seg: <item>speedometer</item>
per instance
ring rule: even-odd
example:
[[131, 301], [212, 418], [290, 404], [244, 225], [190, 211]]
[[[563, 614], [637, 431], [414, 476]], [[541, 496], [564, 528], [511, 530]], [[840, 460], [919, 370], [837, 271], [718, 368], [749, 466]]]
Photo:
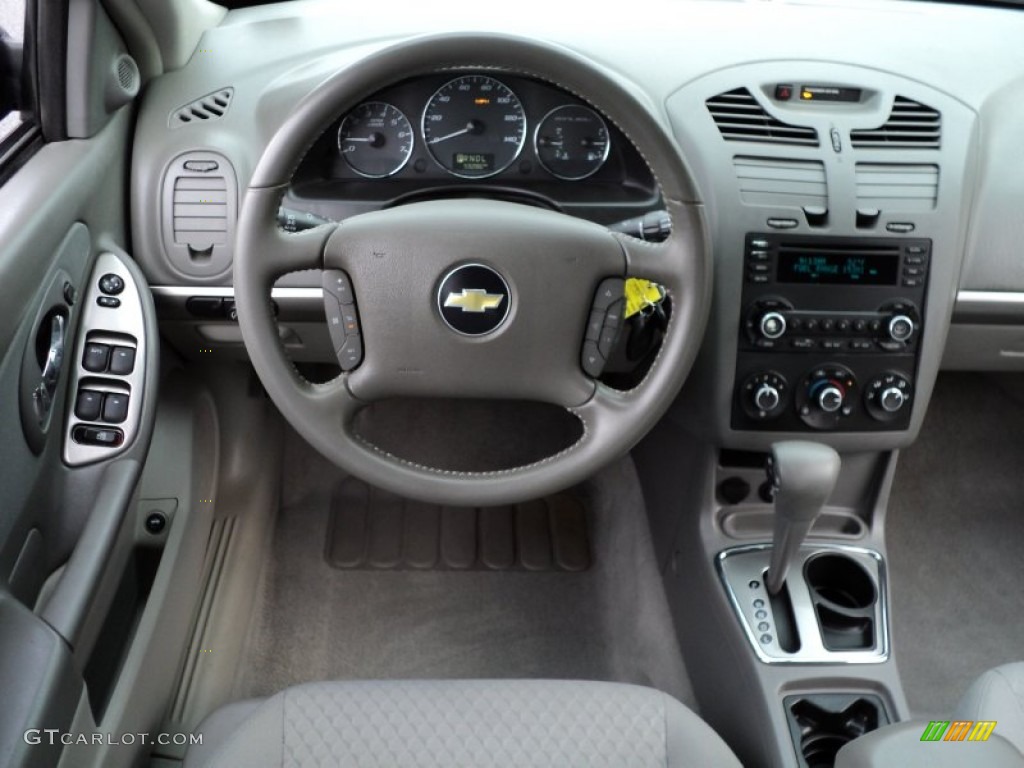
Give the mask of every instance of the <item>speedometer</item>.
[[428, 101], [423, 114], [422, 131], [425, 144], [433, 159], [444, 169], [457, 176], [469, 178], [483, 178], [497, 174], [509, 167], [522, 151], [526, 134], [526, 119], [522, 105], [512, 90], [494, 78], [481, 75], [470, 75], [457, 78], [440, 87]]

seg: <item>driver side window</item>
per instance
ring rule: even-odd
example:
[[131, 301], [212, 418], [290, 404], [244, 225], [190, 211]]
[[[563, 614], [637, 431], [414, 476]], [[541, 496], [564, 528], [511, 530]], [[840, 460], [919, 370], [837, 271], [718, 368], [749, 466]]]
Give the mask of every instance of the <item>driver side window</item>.
[[13, 171], [19, 157], [24, 158], [24, 154], [37, 136], [34, 91], [28, 63], [30, 59], [26, 54], [25, 36], [27, 0], [0, 0], [0, 182]]

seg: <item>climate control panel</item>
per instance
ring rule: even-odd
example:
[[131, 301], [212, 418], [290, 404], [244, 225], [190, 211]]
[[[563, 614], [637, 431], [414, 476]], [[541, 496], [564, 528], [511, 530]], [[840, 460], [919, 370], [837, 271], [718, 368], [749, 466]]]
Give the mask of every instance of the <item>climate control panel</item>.
[[740, 315], [734, 400], [731, 424], [734, 429], [789, 431], [865, 431], [905, 429], [909, 425], [919, 348], [924, 331], [924, 315], [931, 244], [929, 240], [902, 238], [813, 238], [772, 234], [752, 234], [747, 237], [744, 264], [745, 279]]

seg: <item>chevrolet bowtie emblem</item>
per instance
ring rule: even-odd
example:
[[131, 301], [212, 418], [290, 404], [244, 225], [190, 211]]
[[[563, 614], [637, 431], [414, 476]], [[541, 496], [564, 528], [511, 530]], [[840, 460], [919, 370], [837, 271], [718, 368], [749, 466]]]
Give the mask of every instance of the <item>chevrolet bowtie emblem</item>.
[[491, 309], [497, 309], [501, 304], [505, 296], [501, 294], [489, 294], [485, 289], [465, 288], [460, 293], [450, 292], [444, 302], [444, 307], [454, 307], [461, 308], [463, 312], [481, 313]]

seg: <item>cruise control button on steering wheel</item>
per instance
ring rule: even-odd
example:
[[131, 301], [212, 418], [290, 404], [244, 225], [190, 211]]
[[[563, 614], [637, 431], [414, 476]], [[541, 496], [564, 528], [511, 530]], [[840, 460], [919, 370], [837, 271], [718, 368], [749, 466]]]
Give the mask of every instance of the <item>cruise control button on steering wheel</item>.
[[486, 335], [498, 329], [508, 316], [511, 303], [511, 294], [507, 284], [498, 272], [482, 264], [466, 264], [453, 269], [441, 280], [437, 292], [437, 306], [442, 318], [448, 327], [460, 334], [471, 336]]

